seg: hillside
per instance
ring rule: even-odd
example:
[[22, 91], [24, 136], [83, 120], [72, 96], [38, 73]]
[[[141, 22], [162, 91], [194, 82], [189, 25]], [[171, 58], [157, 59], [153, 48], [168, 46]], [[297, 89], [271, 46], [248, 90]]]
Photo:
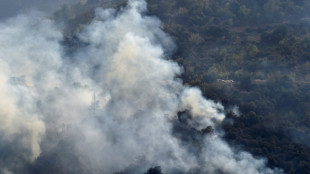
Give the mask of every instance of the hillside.
[[[157, 16], [163, 23], [163, 28], [175, 41], [177, 48], [170, 58], [176, 61], [184, 67], [182, 78], [185, 84], [199, 87], [205, 96], [222, 103], [228, 108], [238, 105], [241, 115], [237, 116], [232, 113], [228, 113], [228, 117], [233, 120], [233, 124], [223, 124], [222, 126], [226, 133], [225, 138], [234, 147], [248, 151], [258, 156], [268, 158], [268, 166], [283, 168], [286, 173], [293, 174], [310, 173], [310, 38], [310, 2], [305, 0], [168, 0], [148, 0], [148, 15]], [[73, 44], [75, 31], [82, 29], [84, 24], [90, 23], [94, 15], [94, 7], [119, 6], [126, 2], [118, 0], [116, 4], [108, 4], [104, 1], [89, 1], [85, 4], [78, 4], [73, 7], [65, 7], [56, 14], [56, 16], [66, 16], [69, 23], [65, 28], [68, 38], [68, 43]]]
[[269, 165], [284, 168], [287, 173], [310, 173], [310, 167], [310, 116], [310, 32], [309, 11], [310, 5], [309, 1], [273, 0], [255, 1], [235, 0], [227, 1], [221, 0], [217, 1], [183, 0], [161, 1], [149, 0], [150, 14], [156, 15], [163, 21], [165, 31], [172, 35], [179, 47], [172, 58], [184, 66], [185, 70], [183, 77], [185, 83], [201, 87], [205, 96], [222, 102], [228, 107], [232, 105], [237, 105], [242, 113], [240, 117], [231, 116], [234, 121], [234, 125], [223, 125], [226, 132], [226, 139], [237, 146], [245, 149], [257, 155], [266, 157], [269, 161]]

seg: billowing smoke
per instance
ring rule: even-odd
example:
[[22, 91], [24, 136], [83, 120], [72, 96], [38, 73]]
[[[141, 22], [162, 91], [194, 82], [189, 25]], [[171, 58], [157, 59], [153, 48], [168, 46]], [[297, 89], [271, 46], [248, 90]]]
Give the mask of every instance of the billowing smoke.
[[2, 173], [110, 173], [144, 173], [150, 167], [161, 166], [163, 173], [169, 174], [180, 173], [228, 173], [267, 174], [282, 173], [281, 170], [267, 168], [265, 160], [254, 158], [251, 154], [231, 148], [222, 138], [221, 123], [225, 118], [223, 105], [204, 98], [199, 89], [184, 86], [178, 77], [182, 72], [182, 67], [166, 58], [175, 47], [169, 36], [162, 31], [160, 20], [142, 14], [146, 11], [146, 3], [141, 0], [130, 0], [127, 6], [119, 11], [112, 9], [97, 9], [95, 18], [78, 36], [78, 43], [74, 52], [68, 53], [61, 32], [52, 20], [43, 18], [38, 12], [18, 16], [0, 24], [0, 139], [0, 168]]

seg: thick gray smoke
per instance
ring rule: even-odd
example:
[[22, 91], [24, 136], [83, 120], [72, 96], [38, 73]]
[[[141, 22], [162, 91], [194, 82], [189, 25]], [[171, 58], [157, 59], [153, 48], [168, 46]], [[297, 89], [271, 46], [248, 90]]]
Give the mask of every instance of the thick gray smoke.
[[1, 144], [0, 168], [2, 173], [32, 173], [32, 169], [39, 173], [96, 173], [143, 173], [150, 167], [161, 166], [164, 174], [191, 173], [271, 174], [283, 172], [266, 167], [265, 160], [255, 158], [249, 153], [233, 150], [221, 137], [220, 124], [225, 118], [222, 105], [204, 98], [199, 89], [183, 86], [182, 81], [176, 77], [183, 71], [179, 65], [165, 58], [167, 50], [173, 50], [175, 46], [170, 38], [161, 29], [161, 24], [158, 19], [142, 15], [146, 10], [146, 3], [141, 0], [128, 1], [128, 6], [120, 11], [112, 9], [97, 9], [95, 19], [78, 35], [81, 45], [76, 52], [67, 54], [62, 44], [63, 36], [52, 20], [41, 18], [41, 14], [36, 12], [18, 16], [0, 24], [0, 132]]

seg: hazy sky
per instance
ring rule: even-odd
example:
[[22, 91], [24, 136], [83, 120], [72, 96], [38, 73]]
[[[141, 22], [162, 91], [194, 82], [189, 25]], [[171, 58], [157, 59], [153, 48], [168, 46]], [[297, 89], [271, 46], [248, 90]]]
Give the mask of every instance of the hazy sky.
[[36, 9], [50, 13], [54, 11], [62, 5], [65, 4], [76, 2], [80, 1], [78, 0], [0, 0], [0, 19], [3, 19], [12, 16], [17, 15], [15, 14], [20, 13], [26, 11], [30, 9]]

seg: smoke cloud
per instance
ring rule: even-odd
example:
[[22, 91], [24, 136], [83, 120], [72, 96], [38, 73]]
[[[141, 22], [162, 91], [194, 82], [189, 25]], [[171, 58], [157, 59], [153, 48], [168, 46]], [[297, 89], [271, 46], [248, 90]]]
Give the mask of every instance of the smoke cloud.
[[97, 9], [95, 18], [78, 36], [80, 44], [73, 53], [68, 54], [63, 43], [63, 35], [52, 20], [41, 17], [40, 12], [33, 12], [12, 18], [0, 24], [0, 120], [2, 124], [0, 128], [0, 168], [2, 173], [126, 173], [144, 173], [149, 167], [160, 166], [164, 174], [187, 173], [230, 173], [273, 174], [282, 173], [281, 170], [267, 168], [265, 160], [255, 158], [249, 153], [233, 149], [222, 138], [221, 123], [225, 118], [223, 105], [204, 98], [199, 89], [184, 86], [178, 77], [182, 72], [182, 68], [174, 62], [165, 58], [176, 47], [170, 37], [161, 30], [161, 22], [156, 18], [143, 15], [146, 10], [146, 3], [141, 0], [129, 0], [128, 5], [119, 11], [112, 9]]

